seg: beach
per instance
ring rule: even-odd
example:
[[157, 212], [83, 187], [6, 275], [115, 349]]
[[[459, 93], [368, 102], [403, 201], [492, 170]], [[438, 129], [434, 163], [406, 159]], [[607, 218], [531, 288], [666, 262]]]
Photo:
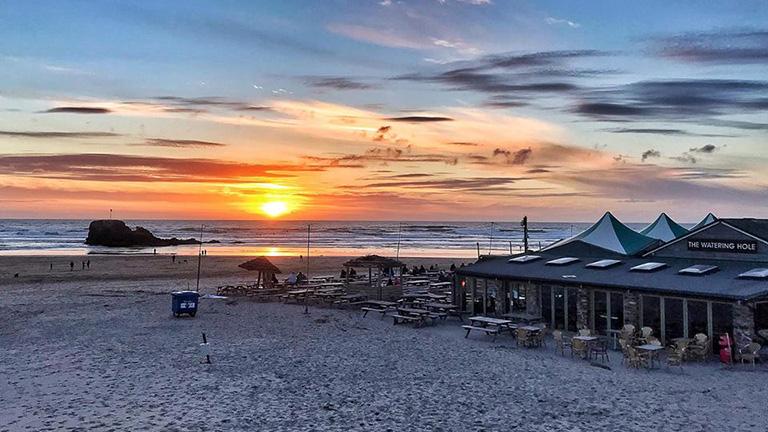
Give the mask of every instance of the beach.
[[[183, 431], [223, 430], [308, 431], [316, 430], [533, 431], [765, 430], [764, 402], [768, 396], [765, 368], [738, 367], [731, 371], [714, 363], [648, 371], [625, 369], [619, 352], [611, 352], [609, 370], [554, 353], [550, 342], [546, 349], [517, 348], [509, 336], [499, 336], [495, 342], [475, 332], [466, 340], [457, 320], [449, 319], [429, 327], [393, 326], [391, 319], [372, 314], [364, 318], [359, 311], [311, 307], [308, 315], [303, 314], [303, 306], [256, 302], [246, 299], [203, 299], [196, 318], [172, 318], [169, 292], [195, 282], [195, 257], [177, 257], [181, 264], [172, 264], [170, 257], [91, 257], [91, 269], [68, 271], [69, 257], [13, 258], [0, 260], [3, 275], [0, 332], [0, 431], [150, 430]], [[210, 294], [220, 282], [247, 280], [250, 274], [236, 270], [242, 257], [205, 257], [200, 290]], [[310, 262], [331, 275], [345, 257], [330, 257]], [[286, 272], [302, 270], [300, 258], [276, 258], [272, 261]], [[203, 364], [199, 345], [202, 331], [210, 338], [212, 365]], [[11, 271], [20, 273], [19, 279], [6, 276]], [[431, 260], [418, 259], [427, 267]]]

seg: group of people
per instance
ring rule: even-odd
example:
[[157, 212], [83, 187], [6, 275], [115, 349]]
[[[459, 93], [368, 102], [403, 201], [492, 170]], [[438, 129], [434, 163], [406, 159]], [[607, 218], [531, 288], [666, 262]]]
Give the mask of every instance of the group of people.
[[[81, 262], [82, 270], [89, 269], [90, 267], [90, 260], [86, 260]], [[70, 261], [69, 265], [70, 269], [70, 271], [74, 271], [75, 263], [74, 261]], [[51, 272], [52, 270], [53, 272], [54, 265], [51, 261], [49, 268]]]

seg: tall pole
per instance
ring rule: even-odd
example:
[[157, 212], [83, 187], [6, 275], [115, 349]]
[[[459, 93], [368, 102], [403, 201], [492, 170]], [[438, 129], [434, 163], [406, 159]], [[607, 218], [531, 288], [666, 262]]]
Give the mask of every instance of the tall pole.
[[109, 219], [112, 219], [112, 215], [113, 209], [109, 209]]
[[310, 264], [309, 259], [310, 261], [310, 244], [311, 224], [307, 224], [307, 241], [306, 264], [306, 272], [307, 286], [305, 289], [305, 295], [304, 299], [305, 307], [304, 314], [309, 314], [308, 305], [309, 278]]
[[201, 225], [200, 238], [199, 246], [198, 259], [197, 274], [197, 278], [196, 291], [199, 292], [200, 279], [201, 267], [202, 252], [203, 238], [203, 229], [204, 225]]
[[480, 259], [480, 249], [479, 242], [476, 242], [477, 250], [478, 259]]
[[522, 228], [523, 226], [524, 240], [524, 252], [527, 253], [529, 249], [528, 246], [528, 221], [527, 216], [524, 216], [524, 217], [521, 222]]

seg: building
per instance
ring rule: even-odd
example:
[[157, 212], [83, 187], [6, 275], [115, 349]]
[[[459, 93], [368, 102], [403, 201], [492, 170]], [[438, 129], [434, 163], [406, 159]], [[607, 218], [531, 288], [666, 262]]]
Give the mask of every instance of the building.
[[468, 313], [498, 315], [521, 312], [540, 317], [553, 328], [573, 331], [586, 327], [602, 334], [619, 329], [625, 324], [651, 327], [664, 343], [679, 337], [690, 337], [699, 332], [712, 337], [726, 332], [753, 337], [756, 329], [768, 329], [768, 220], [748, 219], [718, 219], [711, 215], [688, 232], [664, 214], [643, 231], [653, 236], [635, 232], [607, 212], [600, 220], [584, 232], [537, 251], [509, 256], [487, 256], [457, 271], [454, 302]]

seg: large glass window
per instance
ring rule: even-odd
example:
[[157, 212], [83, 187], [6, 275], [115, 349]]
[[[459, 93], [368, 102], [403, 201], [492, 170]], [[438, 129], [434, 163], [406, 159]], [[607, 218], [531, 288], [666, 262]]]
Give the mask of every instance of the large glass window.
[[754, 320], [755, 330], [768, 329], [768, 302], [760, 302], [755, 305], [754, 316]]
[[707, 335], [708, 331], [707, 303], [703, 301], [687, 300], [688, 333], [688, 336], [692, 338], [695, 334], [700, 333]]
[[615, 293], [610, 293], [610, 328], [614, 330], [619, 330], [624, 326], [624, 320], [623, 293]]
[[542, 316], [545, 322], [551, 326], [553, 322], [552, 315], [552, 297], [551, 299], [552, 291], [549, 286], [542, 286], [540, 290], [541, 294], [541, 308]]
[[577, 300], [578, 300], [576, 288], [567, 288], [567, 302], [568, 306], [567, 311], [567, 326], [566, 330], [571, 331], [577, 331]]
[[680, 338], [684, 336], [683, 299], [672, 298], [664, 298], [664, 309], [665, 327], [663, 335], [665, 343], [669, 343], [676, 338]]
[[642, 308], [642, 326], [652, 327], [655, 335], [661, 335], [661, 319], [660, 298], [655, 296], [641, 296]]
[[486, 314], [495, 314], [496, 310], [497, 302], [497, 288], [495, 283], [493, 281], [487, 282], [486, 299]]
[[595, 331], [599, 334], [604, 334], [608, 324], [608, 311], [607, 292], [599, 291], [594, 291], [594, 325]]
[[556, 329], [565, 329], [565, 292], [564, 288], [560, 287], [553, 287], [554, 303], [554, 320], [555, 318], [554, 327]]
[[733, 313], [733, 306], [730, 304], [712, 302], [712, 312], [713, 344], [715, 348], [720, 336], [727, 333], [733, 338], [733, 329], [732, 325]]

